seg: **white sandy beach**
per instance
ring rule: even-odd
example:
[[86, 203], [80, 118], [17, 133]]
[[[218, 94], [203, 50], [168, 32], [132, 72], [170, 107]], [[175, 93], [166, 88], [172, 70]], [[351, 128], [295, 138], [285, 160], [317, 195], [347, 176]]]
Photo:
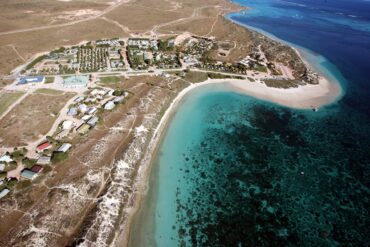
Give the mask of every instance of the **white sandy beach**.
[[328, 81], [326, 78], [321, 77], [319, 84], [315, 85], [310, 84], [294, 88], [284, 89], [268, 87], [265, 84], [257, 82], [251, 82], [243, 80], [227, 80], [227, 83], [234, 87], [239, 92], [264, 100], [279, 104], [285, 106], [298, 109], [306, 109], [319, 107], [333, 103], [341, 96], [342, 90], [339, 84]]

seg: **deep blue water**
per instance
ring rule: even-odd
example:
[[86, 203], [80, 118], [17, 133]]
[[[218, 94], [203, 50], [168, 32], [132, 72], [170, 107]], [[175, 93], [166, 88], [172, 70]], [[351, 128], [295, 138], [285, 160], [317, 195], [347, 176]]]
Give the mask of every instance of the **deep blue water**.
[[[328, 68], [346, 88], [344, 97], [338, 102], [323, 108], [316, 113], [309, 110], [294, 110], [233, 92], [229, 88], [209, 86], [191, 92], [177, 111], [160, 148], [158, 158], [151, 175], [149, 191], [139, 217], [134, 225], [131, 246], [345, 246], [369, 246], [370, 242], [370, 80], [370, 2], [360, 1], [311, 1], [237, 0], [242, 4], [253, 7], [251, 11], [230, 15], [231, 19], [272, 34], [279, 38], [322, 55], [332, 63], [317, 64]], [[346, 80], [340, 78], [337, 68]]]

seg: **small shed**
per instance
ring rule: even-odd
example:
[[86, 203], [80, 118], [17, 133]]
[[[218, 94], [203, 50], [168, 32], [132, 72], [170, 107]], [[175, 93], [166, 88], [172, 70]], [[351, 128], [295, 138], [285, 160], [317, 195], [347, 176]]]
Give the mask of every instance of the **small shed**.
[[85, 121], [89, 121], [87, 120], [91, 119], [92, 116], [90, 115], [84, 115], [81, 119], [81, 120]]
[[90, 107], [87, 111], [86, 113], [91, 115], [92, 114], [96, 112], [97, 110], [97, 108], [95, 107]]
[[45, 165], [50, 164], [51, 160], [51, 157], [47, 156], [43, 156], [39, 157], [39, 158], [36, 163], [37, 164], [41, 165]]
[[68, 135], [69, 134], [69, 130], [62, 130], [62, 131], [58, 133], [56, 137], [57, 139], [61, 139]]
[[113, 101], [109, 101], [104, 105], [104, 109], [107, 110], [111, 110], [115, 107], [115, 103]]
[[99, 119], [97, 118], [99, 117], [93, 117], [86, 123], [92, 127], [96, 125]]
[[85, 134], [89, 131], [90, 127], [88, 124], [82, 124], [77, 130], [77, 132], [81, 134]]
[[78, 110], [83, 113], [85, 113], [87, 110], [88, 109], [86, 105], [85, 104], [81, 104], [78, 106]]
[[70, 143], [63, 143], [61, 147], [58, 147], [60, 148], [56, 151], [58, 152], [62, 152], [64, 153], [68, 151], [72, 146]]
[[63, 122], [62, 125], [62, 129], [64, 130], [68, 130], [72, 128], [74, 122], [70, 120], [67, 120]]
[[0, 157], [0, 162], [7, 163], [9, 163], [13, 161], [13, 159], [9, 156], [11, 155], [5, 154], [1, 156]]
[[37, 147], [37, 151], [40, 152], [41, 152], [52, 147], [52, 145], [47, 141], [46, 141], [42, 143], [38, 146]]
[[43, 169], [44, 168], [40, 165], [35, 165], [31, 167], [33, 168], [29, 169], [33, 172], [38, 173], [42, 171]]
[[69, 116], [76, 116], [77, 114], [77, 109], [73, 107], [74, 108], [70, 108], [67, 114]]
[[6, 196], [10, 191], [8, 188], [4, 188], [4, 189], [0, 191], [0, 198], [2, 198]]

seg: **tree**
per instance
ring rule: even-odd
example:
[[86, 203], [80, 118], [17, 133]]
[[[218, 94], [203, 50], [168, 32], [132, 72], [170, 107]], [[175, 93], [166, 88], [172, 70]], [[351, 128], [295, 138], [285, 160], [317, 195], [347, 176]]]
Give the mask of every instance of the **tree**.
[[54, 163], [58, 163], [68, 158], [68, 154], [63, 152], [54, 152], [52, 156], [52, 162]]

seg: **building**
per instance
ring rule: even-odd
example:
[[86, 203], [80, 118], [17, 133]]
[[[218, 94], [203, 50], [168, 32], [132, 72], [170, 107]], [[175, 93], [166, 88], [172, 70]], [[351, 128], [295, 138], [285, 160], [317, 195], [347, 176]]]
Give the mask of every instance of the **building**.
[[45, 165], [50, 164], [51, 160], [51, 157], [47, 156], [43, 156], [39, 157], [39, 158], [36, 163], [37, 164], [41, 165]]
[[86, 123], [92, 127], [96, 125], [99, 119], [97, 118], [99, 117], [93, 117]]
[[80, 120], [87, 121], [93, 116], [89, 115], [85, 115], [81, 118], [82, 119]]
[[85, 134], [89, 131], [90, 127], [89, 125], [84, 123], [85, 124], [79, 125], [81, 126], [77, 128], [77, 132], [81, 134]]
[[119, 96], [113, 99], [113, 102], [117, 104], [120, 103], [122, 103], [123, 102], [125, 98], [128, 94], [126, 91], [125, 94], [121, 96]]
[[52, 145], [47, 141], [46, 141], [42, 143], [36, 148], [38, 152], [41, 152], [52, 147]]
[[80, 96], [78, 97], [73, 101], [77, 103], [78, 103], [84, 100], [86, 98], [82, 96]]
[[5, 154], [1, 156], [0, 157], [0, 163], [9, 163], [13, 161], [13, 160], [10, 156], [10, 155]]
[[97, 108], [95, 107], [90, 107], [87, 111], [86, 113], [90, 115], [96, 112], [97, 110]]
[[68, 112], [67, 113], [68, 116], [76, 116], [77, 114], [77, 109], [75, 108], [70, 108]]
[[73, 126], [74, 122], [70, 120], [67, 120], [63, 122], [62, 125], [62, 129], [65, 130], [70, 130]]
[[69, 130], [62, 130], [62, 131], [58, 133], [56, 137], [57, 139], [61, 139], [65, 137], [69, 134]]
[[28, 169], [23, 169], [21, 173], [21, 177], [27, 179], [33, 180], [37, 175], [38, 174]]
[[107, 110], [112, 110], [115, 106], [115, 105], [114, 101], [109, 101], [104, 105], [104, 109]]
[[32, 166], [32, 168], [30, 170], [35, 173], [38, 173], [42, 171], [43, 169], [43, 167], [39, 165], [36, 165]]
[[20, 77], [17, 84], [20, 85], [31, 84], [31, 85], [44, 83], [45, 81], [45, 77], [43, 76], [28, 76], [24, 77]]
[[89, 80], [87, 76], [77, 75], [79, 76], [73, 76], [65, 78], [63, 84], [66, 87], [72, 87], [70, 88], [79, 87], [86, 87], [88, 83], [88, 79]]
[[8, 188], [4, 188], [4, 189], [0, 191], [0, 198], [2, 198], [6, 196], [10, 191]]
[[83, 113], [85, 113], [87, 110], [88, 109], [86, 105], [85, 104], [81, 104], [78, 106], [78, 110]]
[[56, 151], [59, 152], [63, 152], [64, 153], [68, 151], [72, 146], [70, 143], [66, 143], [62, 144], [62, 146]]

